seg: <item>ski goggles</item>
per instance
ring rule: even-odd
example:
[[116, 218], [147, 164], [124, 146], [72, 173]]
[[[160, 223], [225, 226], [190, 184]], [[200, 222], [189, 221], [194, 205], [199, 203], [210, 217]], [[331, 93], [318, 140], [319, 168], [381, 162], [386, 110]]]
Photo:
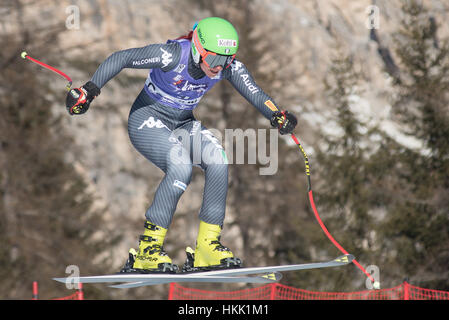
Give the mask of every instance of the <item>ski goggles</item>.
[[236, 54], [230, 55], [222, 55], [209, 51], [202, 46], [198, 37], [197, 31], [195, 30], [192, 38], [194, 42], [196, 48], [200, 54], [202, 60], [206, 65], [206, 66], [210, 68], [214, 68], [218, 66], [222, 66], [225, 69], [229, 67], [235, 58]]

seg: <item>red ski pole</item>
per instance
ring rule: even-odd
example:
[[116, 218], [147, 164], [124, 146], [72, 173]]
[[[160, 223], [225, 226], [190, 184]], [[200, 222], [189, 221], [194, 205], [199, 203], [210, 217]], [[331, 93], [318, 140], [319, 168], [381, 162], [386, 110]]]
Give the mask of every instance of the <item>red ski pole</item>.
[[21, 56], [23, 59], [27, 59], [39, 65], [56, 73], [60, 75], [66, 79], [69, 82], [66, 87], [68, 91], [70, 90], [72, 83], [72, 79], [67, 75], [63, 72], [38, 60], [29, 56], [25, 51], [21, 53]]
[[[335, 240], [326, 227], [323, 222], [319, 215], [314, 202], [312, 191], [310, 173], [310, 168], [309, 161], [304, 149], [294, 134], [290, 134], [292, 138], [296, 144], [300, 149], [304, 157], [306, 174], [308, 182], [308, 191], [309, 201], [315, 216], [319, 224], [326, 235], [333, 244], [344, 254], [348, 254], [348, 252]], [[370, 273], [367, 272], [364, 267], [359, 264], [355, 258], [352, 262], [371, 280], [374, 285], [375, 280]]]

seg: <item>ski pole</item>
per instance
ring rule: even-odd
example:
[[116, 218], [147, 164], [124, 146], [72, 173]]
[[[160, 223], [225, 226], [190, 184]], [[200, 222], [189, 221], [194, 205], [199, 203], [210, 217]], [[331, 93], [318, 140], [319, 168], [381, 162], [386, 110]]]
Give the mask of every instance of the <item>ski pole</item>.
[[65, 78], [68, 82], [67, 86], [66, 87], [68, 91], [70, 90], [72, 83], [72, 79], [67, 75], [63, 72], [38, 60], [29, 56], [24, 50], [21, 54], [21, 56], [23, 59], [27, 59], [39, 65], [56, 73], [60, 75]]
[[[308, 157], [304, 149], [294, 134], [292, 132], [291, 136], [294, 141], [301, 151], [303, 155], [305, 164], [305, 168], [308, 184], [308, 193], [309, 201], [315, 216], [319, 224], [326, 235], [333, 244], [344, 254], [349, 254], [333, 237], [327, 229], [319, 215], [314, 202], [312, 189], [311, 182], [310, 168], [309, 161]], [[360, 265], [358, 261], [355, 258], [352, 262], [373, 282], [371, 283], [375, 283], [375, 281], [371, 274], [366, 271], [364, 267]]]

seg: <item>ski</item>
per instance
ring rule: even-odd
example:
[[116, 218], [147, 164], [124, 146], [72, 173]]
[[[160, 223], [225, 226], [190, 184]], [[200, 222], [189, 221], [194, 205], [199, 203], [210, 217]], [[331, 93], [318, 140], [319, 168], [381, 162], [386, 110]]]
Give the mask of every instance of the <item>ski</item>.
[[[76, 278], [71, 277], [67, 278], [54, 278], [54, 280], [64, 283], [73, 282], [75, 279], [82, 283], [128, 283], [117, 285], [122, 288], [126, 285], [125, 287], [138, 287], [136, 286], [159, 284], [173, 282], [237, 282], [260, 283], [274, 282], [279, 281], [279, 272], [334, 267], [346, 265], [350, 263], [354, 260], [354, 255], [347, 254], [330, 261], [304, 264], [284, 265], [277, 266], [259, 267], [240, 268], [200, 272], [187, 273], [167, 274], [121, 274], [97, 276], [88, 276]], [[265, 274], [264, 276], [252, 277], [247, 276], [257, 274]], [[271, 277], [269, 274], [275, 274]]]
[[76, 278], [71, 277], [67, 278], [52, 278], [57, 281], [64, 283], [69, 283], [75, 281], [82, 283], [110, 283], [119, 282], [128, 284], [128, 286], [121, 285], [111, 286], [114, 287], [122, 288], [129, 287], [135, 287], [143, 285], [148, 285], [161, 284], [173, 282], [222, 282], [235, 283], [239, 282], [254, 283], [270, 283], [279, 281], [282, 277], [282, 275], [278, 273], [271, 273], [266, 275], [249, 277], [249, 276], [242, 277], [211, 275], [204, 275], [203, 272], [200, 274], [144, 274], [121, 274], [98, 276], [88, 276]]
[[132, 282], [128, 282], [116, 285], [112, 285], [109, 287], [118, 288], [134, 288], [144, 286], [160, 284], [164, 284], [174, 282], [199, 282], [232, 283], [253, 283], [264, 284], [277, 282], [282, 279], [282, 274], [278, 273], [272, 273], [261, 276], [253, 276], [249, 277], [241, 276], [243, 277], [235, 276], [195, 276], [183, 277], [183, 275], [178, 275], [175, 279], [168, 277], [167, 279], [161, 278], [149, 280]]
[[222, 275], [231, 276], [242, 275], [246, 275], [277, 272], [313, 269], [333, 267], [342, 266], [350, 263], [356, 258], [350, 254], [339, 256], [339, 257], [333, 260], [325, 262], [310, 263], [306, 264], [282, 265], [278, 266], [258, 267], [238, 268], [213, 271], [202, 272], [199, 274], [210, 275]]
[[[245, 275], [267, 273], [266, 275], [261, 277], [276, 275], [275, 277], [283, 276], [278, 272], [285, 271], [290, 271], [312, 269], [332, 267], [342, 266], [351, 263], [355, 258], [352, 254], [346, 254], [348, 255], [343, 255], [331, 261], [314, 263], [278, 266], [264, 267], [240, 268], [212, 271], [192, 273], [192, 275], [200, 275], [206, 277], [221, 275], [222, 276], [232, 278], [238, 275]], [[111, 287], [120, 288], [126, 288], [157, 284], [154, 279], [147, 281], [139, 281], [132, 283], [115, 286]], [[248, 279], [254, 279], [254, 277], [247, 277]], [[280, 279], [273, 281], [277, 283]], [[230, 280], [225, 282], [231, 282]]]

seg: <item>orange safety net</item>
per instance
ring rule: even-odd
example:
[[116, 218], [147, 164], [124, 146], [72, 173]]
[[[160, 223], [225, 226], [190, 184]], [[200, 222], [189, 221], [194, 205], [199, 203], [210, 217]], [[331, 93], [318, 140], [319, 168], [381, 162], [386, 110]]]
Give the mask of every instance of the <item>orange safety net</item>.
[[73, 294], [65, 297], [55, 298], [50, 300], [84, 300], [84, 298], [79, 294], [81, 293], [77, 292]]
[[[84, 300], [84, 294], [83, 290], [82, 283], [78, 283], [78, 288], [75, 293], [72, 294], [64, 297], [60, 297], [51, 299], [49, 300]], [[38, 282], [34, 280], [32, 288], [33, 289], [32, 300], [38, 300], [39, 293], [38, 286]]]
[[169, 300], [449, 300], [449, 292], [422, 288], [411, 285], [404, 281], [402, 284], [392, 288], [376, 290], [368, 290], [356, 292], [316, 292], [287, 286], [276, 283], [253, 288], [235, 291], [224, 292], [218, 291], [210, 291], [184, 287], [176, 283], [171, 283], [169, 291]]

